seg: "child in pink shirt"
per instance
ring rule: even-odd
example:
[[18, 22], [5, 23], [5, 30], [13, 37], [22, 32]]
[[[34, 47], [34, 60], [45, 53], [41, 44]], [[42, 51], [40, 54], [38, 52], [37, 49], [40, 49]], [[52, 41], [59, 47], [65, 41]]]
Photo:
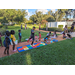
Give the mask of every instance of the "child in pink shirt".
[[38, 39], [37, 35], [35, 35], [35, 36], [35, 40], [37, 43]]

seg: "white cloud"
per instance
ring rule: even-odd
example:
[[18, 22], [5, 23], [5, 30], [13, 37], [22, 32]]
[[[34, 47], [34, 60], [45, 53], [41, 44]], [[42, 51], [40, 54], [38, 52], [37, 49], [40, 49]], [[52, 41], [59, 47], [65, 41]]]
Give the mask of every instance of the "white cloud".
[[51, 9], [55, 14], [56, 9]]
[[26, 17], [29, 21], [30, 13], [28, 12], [28, 8], [26, 11], [28, 15]]
[[29, 17], [30, 15], [29, 11], [28, 13], [28, 8], [26, 11], [28, 14]]
[[37, 12], [41, 11], [44, 15], [45, 14], [49, 11], [46, 9], [37, 9]]

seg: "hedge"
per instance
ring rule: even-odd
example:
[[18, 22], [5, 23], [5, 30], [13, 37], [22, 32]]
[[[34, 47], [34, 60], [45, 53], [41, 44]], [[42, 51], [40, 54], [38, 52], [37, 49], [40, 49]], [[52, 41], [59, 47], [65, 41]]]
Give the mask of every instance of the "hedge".
[[4, 26], [1, 24], [0, 27], [1, 28]]
[[58, 28], [63, 28], [63, 25], [58, 25]]
[[5, 35], [6, 29], [2, 28], [0, 28], [0, 33], [1, 31], [2, 35]]
[[[53, 28], [48, 28], [48, 31], [56, 31], [61, 32], [62, 30], [63, 29], [59, 28], [51, 27]], [[39, 28], [42, 30], [46, 30], [46, 28]]]

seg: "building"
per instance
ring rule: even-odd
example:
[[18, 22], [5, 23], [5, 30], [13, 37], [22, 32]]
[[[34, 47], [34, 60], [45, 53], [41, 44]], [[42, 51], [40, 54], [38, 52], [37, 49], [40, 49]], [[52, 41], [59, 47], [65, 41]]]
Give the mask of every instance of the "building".
[[69, 28], [73, 22], [74, 21], [68, 21], [66, 22], [49, 22], [45, 23], [49, 26], [47, 27], [54, 27], [58, 28], [59, 25], [63, 25], [63, 29], [64, 28], [66, 24]]

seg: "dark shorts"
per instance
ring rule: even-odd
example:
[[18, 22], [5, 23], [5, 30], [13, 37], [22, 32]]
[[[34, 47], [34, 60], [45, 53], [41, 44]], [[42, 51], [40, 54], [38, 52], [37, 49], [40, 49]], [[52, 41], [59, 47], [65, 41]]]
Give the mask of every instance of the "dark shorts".
[[29, 37], [34, 41], [34, 39], [35, 41], [34, 36]]
[[74, 29], [74, 27], [71, 27], [71, 29]]
[[21, 39], [21, 37], [18, 38]]
[[0, 37], [0, 39], [0, 44], [2, 41]]

